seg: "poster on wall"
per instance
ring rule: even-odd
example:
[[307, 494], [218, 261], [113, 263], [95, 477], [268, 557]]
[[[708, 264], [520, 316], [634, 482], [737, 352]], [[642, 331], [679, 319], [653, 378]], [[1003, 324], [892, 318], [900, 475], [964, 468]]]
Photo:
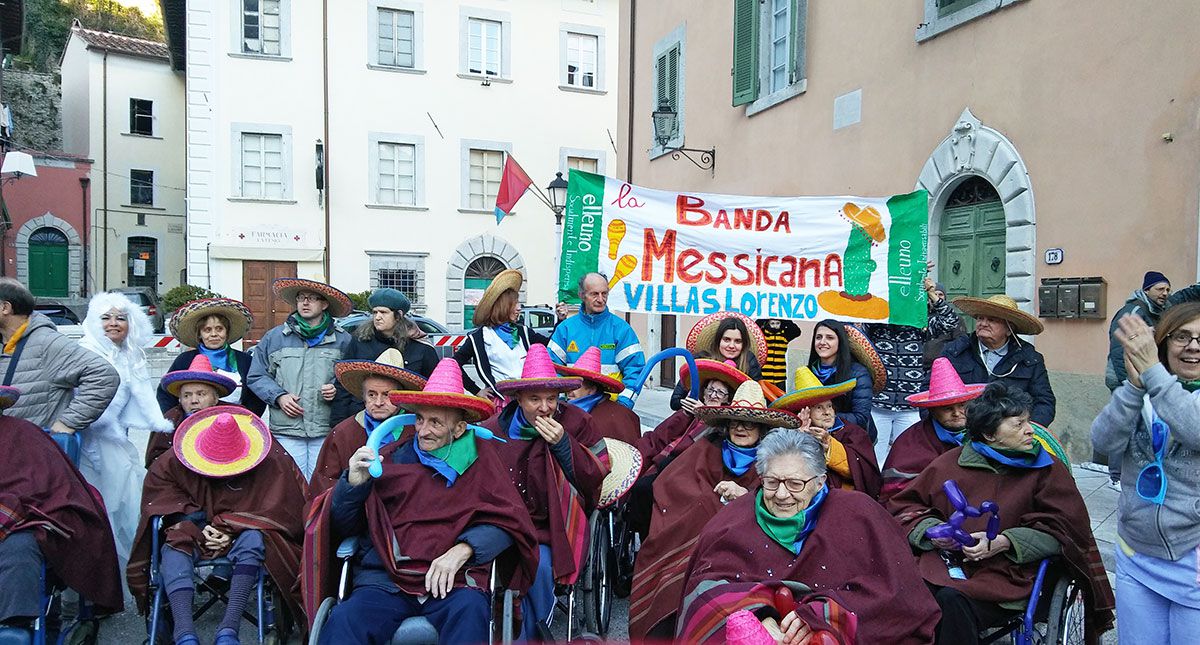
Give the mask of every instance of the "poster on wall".
[[615, 311], [660, 314], [704, 315], [719, 311], [738, 311], [752, 318], [811, 320], [829, 318], [857, 322], [884, 322], [921, 327], [928, 323], [923, 281], [928, 234], [928, 194], [924, 191], [886, 197], [753, 197], [646, 189], [611, 177], [570, 170], [559, 277], [559, 300], [577, 304], [577, 281], [587, 272], [598, 272], [609, 278], [609, 308]]

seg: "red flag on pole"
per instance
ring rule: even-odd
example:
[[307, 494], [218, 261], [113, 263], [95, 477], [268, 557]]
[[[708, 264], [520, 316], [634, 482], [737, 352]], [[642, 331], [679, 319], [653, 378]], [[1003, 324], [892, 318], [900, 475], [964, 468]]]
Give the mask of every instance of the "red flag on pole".
[[496, 221], [499, 224], [503, 218], [511, 212], [519, 200], [533, 183], [531, 179], [511, 154], [507, 154], [495, 206]]

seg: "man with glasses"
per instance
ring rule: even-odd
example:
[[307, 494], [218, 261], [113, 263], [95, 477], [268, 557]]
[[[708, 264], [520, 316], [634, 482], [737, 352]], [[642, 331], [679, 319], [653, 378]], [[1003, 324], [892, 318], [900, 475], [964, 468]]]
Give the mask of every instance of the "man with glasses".
[[351, 300], [342, 292], [324, 283], [298, 278], [281, 278], [272, 283], [275, 296], [295, 308], [284, 323], [266, 332], [253, 351], [251, 364], [247, 377], [247, 386], [267, 404], [269, 425], [273, 436], [295, 460], [306, 480], [311, 478], [322, 445], [331, 428], [331, 404], [336, 394], [334, 364], [343, 358], [352, 337], [335, 324], [334, 318], [347, 315], [352, 309]]

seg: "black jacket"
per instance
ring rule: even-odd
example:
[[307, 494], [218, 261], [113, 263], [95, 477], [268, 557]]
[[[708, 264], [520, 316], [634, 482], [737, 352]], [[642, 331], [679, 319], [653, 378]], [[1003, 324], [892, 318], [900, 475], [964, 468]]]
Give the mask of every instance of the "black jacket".
[[[252, 358], [250, 354], [242, 351], [234, 350], [237, 363], [237, 370], [241, 378], [241, 391], [240, 404], [258, 416], [262, 416], [267, 405], [246, 385], [247, 376]], [[173, 362], [167, 372], [187, 370], [199, 352], [195, 349], [191, 349], [180, 354]], [[178, 398], [168, 392], [160, 385], [157, 390], [157, 399], [161, 412], [165, 413], [179, 404]]]
[[[406, 369], [428, 378], [438, 362], [437, 350], [426, 343], [416, 340], [409, 340], [401, 351]], [[349, 393], [338, 380], [335, 384], [336, 394], [331, 406], [330, 428], [335, 427], [338, 423], [364, 409], [364, 404], [360, 397], [361, 393]], [[354, 335], [342, 360], [376, 360], [383, 352], [395, 346], [388, 340], [375, 333], [374, 339], [363, 341]]]
[[952, 364], [965, 384], [988, 383], [999, 381], [1026, 392], [1033, 398], [1032, 421], [1048, 427], [1055, 417], [1056, 403], [1043, 356], [1030, 344], [1011, 338], [1009, 350], [990, 375], [980, 355], [978, 336], [974, 333], [948, 342], [942, 353]]
[[[453, 357], [462, 367], [473, 361], [478, 374], [484, 383], [478, 385], [463, 369], [462, 374], [464, 386], [469, 393], [478, 394], [483, 387], [495, 390], [495, 378], [491, 370], [490, 361], [485, 349], [486, 345], [483, 338], [483, 327], [478, 327], [471, 331], [455, 353]], [[548, 338], [524, 325], [517, 325], [518, 340], [527, 351], [532, 343], [545, 345], [549, 342]]]

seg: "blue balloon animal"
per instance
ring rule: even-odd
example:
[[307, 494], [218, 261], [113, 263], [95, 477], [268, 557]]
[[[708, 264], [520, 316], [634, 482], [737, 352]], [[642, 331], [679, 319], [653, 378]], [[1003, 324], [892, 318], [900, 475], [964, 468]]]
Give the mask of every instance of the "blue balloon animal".
[[[385, 444], [399, 439], [405, 426], [414, 424], [416, 420], [416, 414], [407, 413], [393, 416], [378, 425], [369, 435], [366, 445], [376, 452], [376, 457], [369, 467], [369, 474], [375, 478], [382, 476], [382, 460], [379, 454], [380, 448]], [[498, 437], [488, 429], [477, 425], [468, 424], [468, 430], [473, 431], [478, 438], [486, 440], [495, 440], [507, 443], [505, 439]]]
[[[652, 368], [664, 360], [669, 358], [680, 357], [684, 358], [692, 375], [698, 375], [698, 370], [694, 356], [687, 349], [675, 347], [666, 349], [652, 356], [645, 365], [635, 384], [631, 389], [633, 394], [629, 397], [623, 395], [618, 398], [617, 402], [626, 407], [632, 409], [645, 383], [652, 373]], [[699, 399], [699, 378], [691, 378], [690, 397], [694, 399]]]

